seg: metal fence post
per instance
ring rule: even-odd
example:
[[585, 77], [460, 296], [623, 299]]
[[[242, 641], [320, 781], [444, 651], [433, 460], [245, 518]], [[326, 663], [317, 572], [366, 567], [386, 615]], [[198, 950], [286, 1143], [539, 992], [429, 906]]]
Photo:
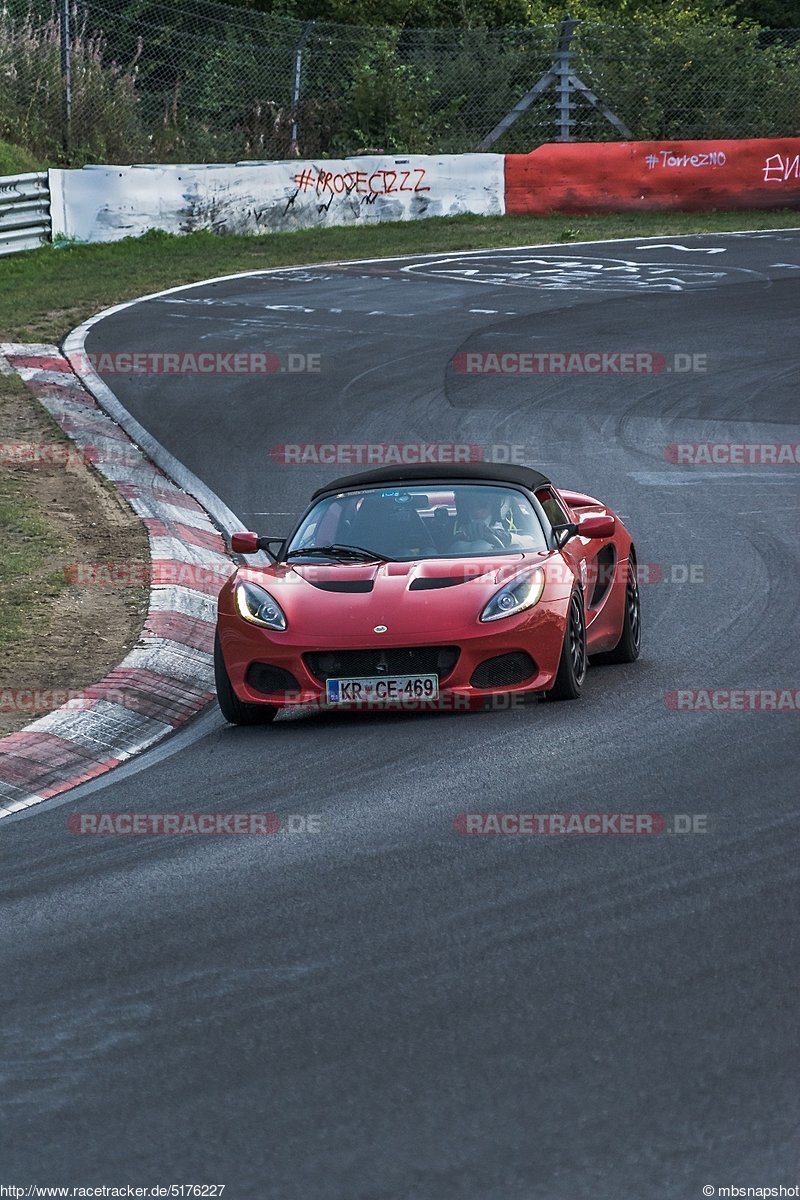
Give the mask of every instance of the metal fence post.
[[300, 36], [295, 44], [294, 54], [291, 107], [292, 120], [290, 142], [290, 154], [298, 156], [299, 152], [298, 143], [298, 109], [300, 98], [303, 61], [303, 50], [307, 39], [315, 22], [308, 19], [304, 24]]
[[571, 46], [577, 26], [582, 22], [573, 19], [567, 14], [560, 23], [558, 44], [552, 65], [480, 143], [477, 147], [478, 151], [487, 151], [532, 104], [543, 93], [553, 85], [557, 90], [557, 115], [558, 142], [571, 142], [572, 109], [571, 104], [572, 93], [576, 92], [588, 103], [594, 107], [628, 140], [633, 140], [633, 135], [624, 124], [583, 82], [575, 73], [572, 66], [574, 55]]
[[71, 38], [69, 0], [60, 0], [60, 58], [62, 89], [62, 144], [65, 155], [69, 154], [71, 142], [72, 106], [71, 55]]
[[571, 82], [573, 53], [571, 46], [575, 30], [579, 22], [570, 18], [569, 13], [561, 20], [559, 38], [553, 70], [557, 77], [558, 98], [557, 103], [557, 112], [558, 142], [571, 142]]

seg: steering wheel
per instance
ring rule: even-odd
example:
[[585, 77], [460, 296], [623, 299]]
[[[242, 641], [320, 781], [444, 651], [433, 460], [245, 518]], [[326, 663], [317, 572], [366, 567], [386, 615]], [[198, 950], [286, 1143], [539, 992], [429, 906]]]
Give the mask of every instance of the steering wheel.
[[483, 536], [483, 540], [491, 542], [492, 544], [501, 549], [508, 549], [507, 545], [503, 540], [499, 533], [491, 529], [487, 529]]
[[460, 533], [463, 541], [486, 543], [493, 547], [501, 549], [508, 549], [507, 544], [498, 533], [487, 524], [471, 520]]

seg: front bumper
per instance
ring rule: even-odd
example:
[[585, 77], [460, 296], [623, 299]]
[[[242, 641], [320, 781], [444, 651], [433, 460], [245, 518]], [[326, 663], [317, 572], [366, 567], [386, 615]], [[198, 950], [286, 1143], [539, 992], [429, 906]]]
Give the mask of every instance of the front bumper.
[[[503, 622], [480, 625], [465, 634], [408, 637], [383, 643], [376, 636], [371, 639], [331, 638], [315, 642], [290, 630], [279, 633], [248, 625], [236, 613], [220, 611], [217, 627], [223, 655], [232, 686], [241, 702], [281, 707], [298, 705], [340, 709], [467, 709], [485, 704], [491, 697], [547, 691], [554, 683], [563, 644], [567, 602], [547, 603]], [[363, 651], [370, 652], [399, 650], [445, 646], [458, 649], [455, 665], [440, 677], [438, 701], [376, 701], [328, 705], [324, 679], [313, 673], [307, 656], [323, 653]], [[518, 682], [476, 687], [475, 671], [489, 660], [508, 655], [530, 656], [532, 671]], [[258, 664], [265, 664], [279, 672], [283, 685], [270, 691], [252, 686], [253, 679], [272, 675], [252, 669]], [[499, 673], [486, 668], [476, 678], [487, 681]], [[364, 671], [347, 671], [347, 675], [362, 675]]]

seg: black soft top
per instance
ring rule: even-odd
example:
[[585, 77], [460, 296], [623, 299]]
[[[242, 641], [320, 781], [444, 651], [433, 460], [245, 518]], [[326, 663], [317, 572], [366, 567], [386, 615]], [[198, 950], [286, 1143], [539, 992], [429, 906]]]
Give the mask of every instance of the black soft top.
[[544, 475], [533, 469], [520, 465], [486, 462], [460, 464], [439, 464], [384, 467], [337, 479], [315, 491], [312, 497], [313, 501], [327, 493], [368, 486], [374, 484], [395, 484], [424, 481], [428, 483], [458, 481], [486, 481], [494, 483], [510, 483], [533, 491], [552, 482]]

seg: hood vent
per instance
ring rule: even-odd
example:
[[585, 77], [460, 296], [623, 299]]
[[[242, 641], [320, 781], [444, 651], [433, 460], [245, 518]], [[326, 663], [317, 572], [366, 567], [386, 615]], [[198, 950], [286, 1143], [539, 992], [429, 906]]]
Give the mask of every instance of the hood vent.
[[343, 593], [370, 593], [373, 589], [373, 579], [335, 580], [323, 581], [305, 579], [316, 588], [330, 592]]
[[464, 576], [447, 576], [445, 577], [418, 577], [413, 580], [409, 586], [409, 590], [432, 590], [450, 587], [456, 585], [463, 584], [466, 580]]

